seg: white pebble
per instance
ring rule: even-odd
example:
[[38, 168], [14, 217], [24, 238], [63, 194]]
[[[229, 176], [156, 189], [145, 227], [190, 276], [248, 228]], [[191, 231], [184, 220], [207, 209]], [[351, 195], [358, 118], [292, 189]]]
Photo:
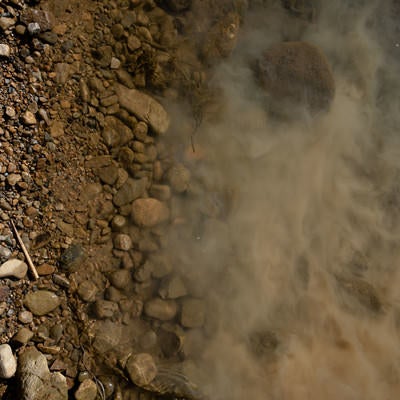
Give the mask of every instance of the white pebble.
[[7, 344], [2, 344], [4, 345], [0, 345], [0, 377], [3, 378], [7, 379], [12, 377], [15, 373], [16, 372], [17, 364], [16, 360], [12, 352], [11, 347]]
[[0, 278], [9, 277], [14, 277], [20, 279], [21, 279], [26, 276], [27, 270], [28, 268], [26, 263], [20, 260], [16, 259], [11, 259], [3, 263], [0, 267]]
[[110, 65], [111, 70], [112, 69], [116, 69], [120, 68], [121, 64], [121, 62], [118, 58], [114, 57], [112, 57]]

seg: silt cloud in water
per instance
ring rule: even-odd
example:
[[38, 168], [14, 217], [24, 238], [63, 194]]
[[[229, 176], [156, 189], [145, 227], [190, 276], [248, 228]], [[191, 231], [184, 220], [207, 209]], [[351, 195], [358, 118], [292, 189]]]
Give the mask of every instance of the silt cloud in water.
[[269, 45], [285, 38], [280, 28], [286, 17], [280, 10], [270, 18], [267, 9], [248, 16], [236, 52], [229, 61], [217, 67], [214, 80], [223, 91], [226, 102], [224, 112], [218, 122], [204, 123], [196, 137], [198, 143], [208, 149], [206, 165], [194, 173], [213, 187], [233, 189], [234, 197], [230, 213], [223, 221], [214, 220], [210, 229], [205, 226], [199, 238], [202, 257], [190, 257], [188, 262], [207, 291], [209, 319], [198, 369], [194, 376], [211, 398], [237, 400], [249, 398], [256, 400], [267, 399], [297, 400], [308, 399], [396, 399], [400, 390], [400, 356], [398, 314], [400, 279], [397, 266], [399, 257], [398, 243], [396, 182], [400, 161], [395, 129], [397, 118], [395, 107], [381, 108], [385, 96], [380, 87], [380, 74], [393, 75], [397, 67], [393, 60], [387, 57], [378, 39], [378, 27], [367, 29], [378, 3], [362, 1], [356, 9], [343, 2], [323, 2], [318, 21], [303, 31], [301, 39], [321, 47], [332, 63], [337, 92], [329, 112], [293, 120], [276, 120], [265, 112], [264, 96], [254, 79], [248, 60]]

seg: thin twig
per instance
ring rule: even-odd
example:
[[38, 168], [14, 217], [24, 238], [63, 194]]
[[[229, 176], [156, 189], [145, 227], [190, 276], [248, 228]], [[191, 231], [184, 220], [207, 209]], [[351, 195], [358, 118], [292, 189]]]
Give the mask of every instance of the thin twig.
[[18, 232], [14, 223], [11, 219], [10, 223], [15, 235], [24, 254], [26, 258], [28, 265], [35, 280], [36, 280], [40, 277], [39, 276], [30, 256], [23, 242], [21, 237]]

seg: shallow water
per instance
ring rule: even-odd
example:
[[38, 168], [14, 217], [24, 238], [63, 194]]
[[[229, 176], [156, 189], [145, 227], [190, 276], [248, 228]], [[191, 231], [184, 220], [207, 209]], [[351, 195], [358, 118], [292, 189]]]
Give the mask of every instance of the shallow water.
[[208, 293], [209, 313], [204, 350], [197, 368], [189, 373], [213, 399], [377, 399], [395, 399], [400, 388], [399, 305], [398, 196], [399, 156], [397, 91], [392, 89], [399, 67], [391, 55], [396, 39], [388, 28], [384, 34], [374, 16], [383, 9], [378, 2], [366, 1], [351, 5], [342, 1], [333, 3], [322, 2], [319, 19], [301, 33], [300, 38], [315, 44], [325, 52], [331, 63], [336, 83], [336, 95], [329, 112], [311, 118], [305, 110], [302, 118], [294, 120], [275, 120], [265, 112], [262, 93], [254, 81], [248, 60], [269, 44], [285, 38], [282, 29], [286, 20], [282, 13], [261, 8], [247, 17], [239, 44], [232, 58], [216, 68], [215, 83], [223, 89], [227, 104], [218, 123], [203, 124], [196, 139], [209, 149], [207, 165], [196, 174], [211, 187], [235, 188], [235, 201], [229, 216], [221, 219], [223, 228], [206, 231], [187, 243], [186, 251], [195, 257], [181, 255], [187, 269], [193, 269]]

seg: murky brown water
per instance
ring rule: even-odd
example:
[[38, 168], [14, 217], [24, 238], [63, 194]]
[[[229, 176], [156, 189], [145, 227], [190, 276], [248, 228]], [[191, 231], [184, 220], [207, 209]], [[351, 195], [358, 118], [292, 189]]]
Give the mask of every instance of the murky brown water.
[[[281, 121], [268, 116], [262, 101], [263, 93], [256, 85], [247, 61], [267, 46], [286, 37], [287, 19], [280, 14], [258, 12], [248, 17], [235, 53], [228, 61], [217, 67], [215, 83], [222, 87], [226, 100], [225, 111], [217, 123], [204, 123], [196, 137], [198, 144], [210, 149], [207, 166], [197, 171], [197, 178], [216, 191], [230, 187], [235, 193], [232, 210], [227, 218], [216, 218], [182, 248], [182, 237], [178, 242], [181, 266], [193, 270], [208, 296], [210, 318], [206, 328], [198, 368], [188, 372], [213, 399], [396, 399], [400, 388], [399, 305], [398, 195], [399, 155], [397, 93], [386, 88], [396, 85], [398, 66], [390, 56], [396, 47], [395, 36], [382, 37], [382, 29], [374, 24], [374, 15], [388, 11], [377, 2], [369, 1], [352, 2], [323, 2], [318, 22], [306, 26], [300, 37], [323, 48], [332, 64], [336, 85], [336, 95], [330, 110], [315, 117], [304, 114], [301, 119]], [[383, 91], [383, 77], [390, 82]]]

